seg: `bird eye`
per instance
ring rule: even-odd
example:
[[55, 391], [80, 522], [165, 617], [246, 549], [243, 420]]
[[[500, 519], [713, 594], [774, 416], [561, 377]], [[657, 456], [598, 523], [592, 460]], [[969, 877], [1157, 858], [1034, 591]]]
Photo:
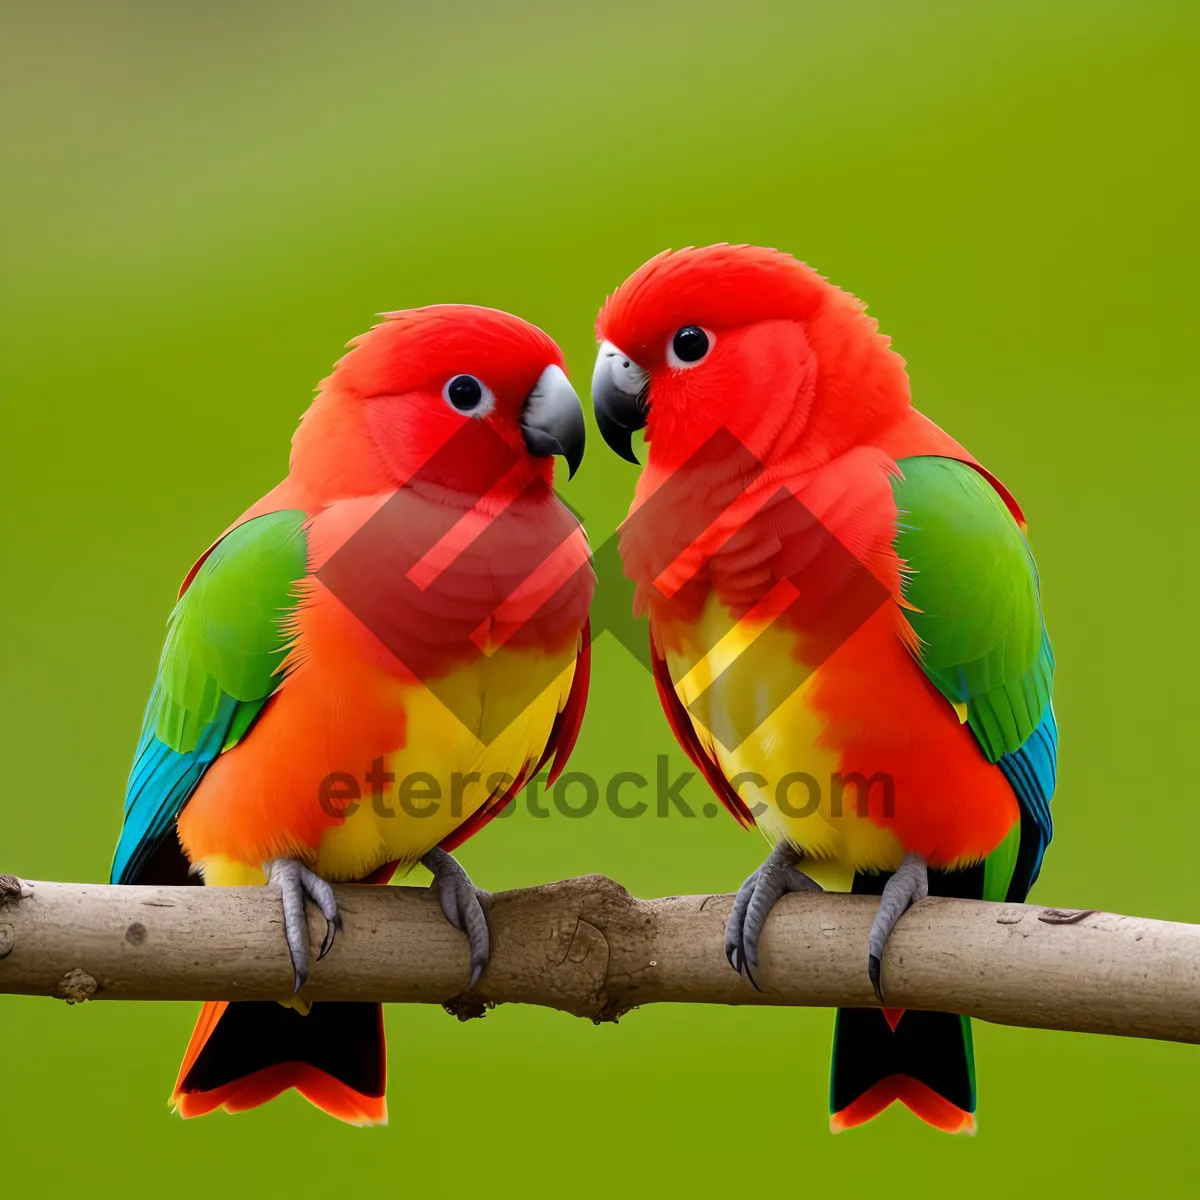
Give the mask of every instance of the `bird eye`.
[[714, 340], [710, 333], [699, 326], [691, 325], [680, 328], [674, 335], [667, 350], [667, 358], [670, 365], [678, 369], [684, 369], [698, 364], [708, 353]]
[[443, 390], [444, 399], [457, 411], [482, 415], [490, 410], [494, 401], [491, 391], [475, 377], [467, 374], [461, 374], [453, 377], [447, 382]]

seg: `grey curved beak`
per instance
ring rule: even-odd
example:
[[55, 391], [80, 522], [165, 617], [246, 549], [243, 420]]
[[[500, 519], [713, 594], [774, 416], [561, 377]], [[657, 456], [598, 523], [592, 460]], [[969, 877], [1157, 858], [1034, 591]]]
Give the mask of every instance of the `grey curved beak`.
[[545, 369], [524, 403], [520, 419], [523, 440], [530, 453], [536, 456], [562, 455], [567, 463], [570, 477], [574, 476], [583, 458], [585, 446], [585, 422], [580, 400], [562, 369], [553, 364]]
[[619, 456], [635, 464], [639, 462], [632, 448], [632, 434], [646, 425], [648, 373], [609, 341], [600, 345], [592, 380], [592, 395], [597, 424], [606, 443]]

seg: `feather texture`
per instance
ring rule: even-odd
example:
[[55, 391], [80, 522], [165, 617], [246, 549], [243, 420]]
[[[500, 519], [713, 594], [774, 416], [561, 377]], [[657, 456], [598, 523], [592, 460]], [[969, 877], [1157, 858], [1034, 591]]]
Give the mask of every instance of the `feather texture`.
[[1002, 497], [978, 471], [966, 464], [936, 455], [903, 459], [892, 485], [900, 512], [896, 546], [906, 564], [904, 596], [912, 608], [908, 617], [920, 640], [917, 658], [926, 674], [951, 704], [964, 706], [969, 727], [989, 761], [997, 763], [1017, 798], [1022, 818], [1015, 845], [1006, 841], [994, 852], [1008, 869], [993, 868], [988, 899], [1023, 899], [1037, 876], [1052, 830], [1050, 803], [1056, 781], [1057, 727], [1051, 703], [1054, 659], [1042, 614], [1039, 577], [1029, 545]]
[[208, 554], [173, 611], [126, 793], [124, 824], [111, 871], [112, 883], [134, 883], [172, 829], [186, 802], [216, 759], [242, 739], [277, 686], [288, 643], [285, 624], [296, 603], [295, 586], [307, 571], [303, 512], [286, 511], [256, 517], [232, 530]]

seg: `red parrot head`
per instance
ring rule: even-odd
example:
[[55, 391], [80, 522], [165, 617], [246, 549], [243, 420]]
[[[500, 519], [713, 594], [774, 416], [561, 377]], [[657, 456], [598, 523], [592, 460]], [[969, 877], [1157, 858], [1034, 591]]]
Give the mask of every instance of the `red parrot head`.
[[419, 478], [439, 486], [470, 491], [485, 489], [511, 471], [516, 488], [535, 475], [551, 482], [553, 455], [563, 455], [573, 476], [583, 456], [585, 429], [581, 405], [563, 370], [563, 355], [552, 339], [536, 327], [510, 314], [482, 307], [448, 304], [397, 312], [351, 343], [351, 349], [336, 365], [293, 440], [292, 473], [329, 496], [365, 494], [392, 489]]
[[856, 444], [867, 435], [904, 415], [910, 404], [906, 370], [860, 302], [790, 255], [763, 247], [720, 245], [662, 253], [639, 268], [609, 297], [596, 322], [600, 348], [593, 379], [593, 397], [598, 425], [609, 446], [634, 463], [631, 432], [645, 427], [651, 463], [668, 469], [681, 464], [723, 428], [764, 463], [788, 451], [815, 466]]

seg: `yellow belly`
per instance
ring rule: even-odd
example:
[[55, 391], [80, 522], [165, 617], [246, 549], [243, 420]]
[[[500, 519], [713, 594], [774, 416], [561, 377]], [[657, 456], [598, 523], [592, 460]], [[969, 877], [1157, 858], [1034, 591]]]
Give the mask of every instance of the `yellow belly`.
[[[464, 517], [454, 527], [453, 547], [445, 537], [409, 574], [425, 597], [411, 602], [417, 628], [428, 628], [417, 677], [396, 650], [326, 586], [322, 570], [387, 504], [400, 503], [403, 513], [395, 534], [443, 527], [446, 499], [415, 488], [338, 502], [321, 511], [309, 525], [309, 571], [286, 627], [290, 641], [278, 688], [246, 737], [212, 764], [179, 822], [184, 848], [210, 884], [263, 883], [262, 861], [285, 855], [299, 857], [329, 881], [359, 880], [392, 861], [408, 867], [530, 772], [541, 757], [574, 678], [579, 641], [551, 622], [565, 644], [551, 652], [530, 643], [540, 607], [552, 598], [584, 621], [591, 592], [578, 568], [587, 561], [587, 543], [577, 525], [554, 508], [533, 511], [505, 569], [523, 582], [508, 596], [474, 549], [478, 526]], [[377, 568], [385, 572], [399, 565], [385, 560]]]
[[[299, 803], [317, 803], [318, 784], [332, 761], [324, 743], [338, 744], [345, 732], [380, 704], [396, 714], [394, 733], [379, 746], [375, 762], [348, 763], [333, 755], [337, 766], [354, 767], [322, 801], [345, 818], [324, 828], [315, 855], [306, 847], [288, 848], [325, 878], [335, 882], [361, 879], [393, 860], [405, 871], [480, 809], [508, 791], [514, 779], [526, 778], [542, 755], [557, 716], [568, 698], [576, 667], [576, 650], [571, 646], [549, 660], [527, 650], [500, 649], [476, 659], [437, 682], [438, 695], [410, 677], [405, 680], [381, 669], [355, 680], [361, 686], [345, 698], [335, 698], [323, 709], [324, 721], [310, 736], [311, 744], [300, 752], [312, 758], [311, 771], [301, 771], [303, 793]], [[201, 861], [206, 884], [219, 886], [262, 885], [266, 879], [259, 863], [216, 853]]]
[[[760, 829], [772, 844], [787, 839], [809, 858], [803, 869], [827, 889], [848, 890], [856, 870], [871, 868], [894, 870], [904, 853], [894, 833], [858, 816], [854, 788], [842, 793], [839, 786], [840, 753], [822, 742], [828, 719], [811, 703], [820, 672], [805, 675], [798, 635], [776, 622], [751, 616], [737, 622], [715, 596], [709, 598], [696, 623], [675, 630], [680, 645], [666, 650], [667, 666], [679, 700], [690, 714], [698, 739], [753, 812]], [[835, 668], [836, 653], [819, 670]]]
[[399, 861], [402, 870], [408, 868], [480, 809], [508, 791], [515, 779], [525, 777], [542, 754], [557, 716], [567, 699], [575, 671], [575, 654], [564, 652], [555, 663], [559, 673], [530, 703], [524, 705], [503, 731], [482, 740], [473, 733], [511, 715], [513, 695], [524, 695], [519, 677], [534, 671], [539, 682], [549, 674], [544, 657], [536, 665], [527, 653], [502, 650], [459, 669], [437, 695], [419, 683], [404, 687], [402, 701], [407, 720], [404, 747], [385, 755], [384, 771], [395, 778], [374, 795], [364, 786], [361, 804], [343, 823], [328, 830], [320, 844], [316, 869], [319, 874], [343, 878], [360, 864]]

